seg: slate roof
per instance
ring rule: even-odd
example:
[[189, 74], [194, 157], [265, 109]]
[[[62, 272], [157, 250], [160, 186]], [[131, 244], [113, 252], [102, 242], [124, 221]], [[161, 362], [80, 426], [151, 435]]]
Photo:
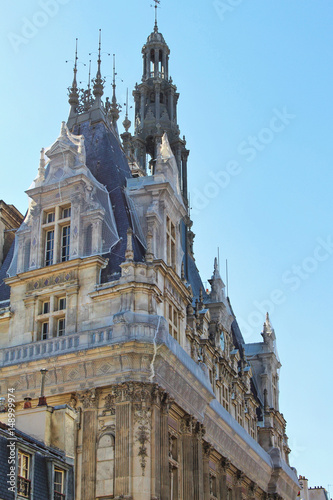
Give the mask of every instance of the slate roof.
[[[127, 239], [127, 229], [132, 226], [129, 208], [124, 191], [126, 184], [126, 179], [132, 176], [126, 157], [120, 144], [118, 139], [112, 130], [107, 126], [103, 120], [93, 123], [88, 120], [78, 125], [75, 125], [71, 131], [75, 134], [82, 134], [85, 140], [86, 156], [86, 165], [97, 180], [106, 187], [109, 193], [119, 236], [121, 240], [111, 249], [111, 253], [104, 256], [109, 258], [108, 266], [102, 275], [103, 281], [109, 280], [111, 275], [120, 271], [119, 264], [125, 260], [125, 255]], [[142, 261], [145, 254], [145, 250], [134, 231], [133, 246], [135, 261]]]
[[[14, 243], [13, 243], [5, 259], [1, 268], [0, 269], [0, 302], [7, 301], [9, 301], [10, 295], [10, 288], [9, 286], [5, 284], [3, 280], [7, 277], [7, 272], [13, 257], [14, 251]], [[6, 306], [6, 304], [0, 304], [0, 308]]]
[[[33, 476], [33, 490], [34, 498], [41, 500], [46, 500], [50, 498], [49, 485], [49, 478], [47, 469], [48, 461], [53, 459], [65, 463], [64, 453], [48, 447], [34, 438], [20, 431], [15, 430], [16, 448], [23, 444], [31, 446], [34, 455]], [[8, 440], [13, 439], [8, 433], [8, 426], [0, 421], [0, 498], [4, 500], [13, 500], [15, 497], [14, 493], [8, 491], [8, 486], [7, 481], [9, 472], [8, 455], [8, 447], [7, 449]], [[69, 493], [68, 498], [73, 500], [73, 474], [72, 467], [66, 462], [66, 471], [68, 468]]]

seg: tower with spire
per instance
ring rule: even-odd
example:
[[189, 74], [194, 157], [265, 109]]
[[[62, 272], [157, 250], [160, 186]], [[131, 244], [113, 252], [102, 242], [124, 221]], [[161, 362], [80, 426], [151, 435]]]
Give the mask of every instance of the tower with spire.
[[136, 84], [133, 94], [135, 103], [135, 127], [134, 136], [132, 140], [135, 158], [143, 174], [154, 173], [158, 148], [161, 143], [162, 136], [166, 132], [177, 163], [180, 186], [185, 203], [187, 204], [187, 161], [189, 152], [186, 148], [186, 139], [180, 137], [180, 131], [177, 121], [177, 106], [179, 94], [169, 74], [169, 60], [170, 50], [163, 36], [158, 30], [157, 19], [155, 16], [155, 23], [153, 31], [148, 37], [142, 49], [143, 69], [141, 84]]
[[[30, 199], [28, 214], [15, 234], [15, 243], [0, 269], [0, 380], [4, 395], [14, 388], [17, 427], [53, 449], [44, 481], [51, 497], [69, 500], [115, 499], [148, 500], [219, 500], [247, 498], [253, 500], [294, 500], [298, 490], [297, 478], [288, 465], [288, 447], [284, 418], [279, 409], [279, 361], [274, 330], [267, 314], [262, 334], [263, 342], [246, 344], [232, 309], [216, 258], [209, 288], [204, 287], [194, 259], [193, 240], [187, 202], [187, 151], [185, 139], [181, 139], [177, 119], [178, 92], [169, 75], [169, 48], [157, 26], [157, 9], [160, 0], [155, 0], [155, 26], [142, 49], [143, 69], [142, 82], [134, 88], [135, 128], [131, 136], [127, 93], [124, 133], [118, 136], [119, 105], [116, 98], [116, 70], [113, 58], [112, 98], [105, 97], [106, 87], [102, 71], [102, 45], [99, 31], [96, 77], [91, 81], [91, 66], [86, 90], [78, 88], [78, 47], [76, 41], [73, 82], [69, 90], [70, 113], [67, 124], [62, 122], [60, 135], [49, 149], [41, 150], [37, 176], [27, 193]], [[35, 500], [48, 496], [36, 490], [38, 474], [34, 474], [36, 448], [32, 442], [20, 452], [32, 469], [25, 479]], [[43, 371], [41, 398], [39, 394], [39, 369]], [[0, 404], [0, 422], [9, 416]], [[7, 460], [0, 460], [0, 473], [6, 477], [3, 465]], [[61, 450], [61, 459], [54, 458], [54, 449]]]

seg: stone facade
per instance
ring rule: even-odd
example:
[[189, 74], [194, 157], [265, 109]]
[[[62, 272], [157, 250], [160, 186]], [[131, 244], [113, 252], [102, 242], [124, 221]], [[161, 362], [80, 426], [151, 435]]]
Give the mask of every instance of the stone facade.
[[[192, 226], [187, 205], [187, 151], [184, 139], [180, 139], [176, 115], [178, 95], [168, 73], [169, 50], [156, 25], [143, 49], [143, 83], [135, 88], [136, 118], [135, 135], [130, 135], [127, 117], [122, 149], [117, 129], [118, 107], [114, 93], [112, 101], [102, 101], [103, 89], [100, 54], [93, 90], [79, 91], [76, 79], [76, 63], [69, 101], [71, 106], [68, 124], [63, 123], [59, 137], [47, 152], [42, 151], [37, 179], [28, 193], [32, 201], [27, 216], [16, 236], [17, 258], [5, 270], [9, 275], [4, 281], [10, 291], [0, 312], [0, 394], [6, 394], [10, 388], [15, 390], [17, 423], [21, 428], [49, 446], [63, 450], [68, 461], [74, 463], [76, 500], [123, 498], [138, 500], [230, 500], [279, 498], [294, 499], [299, 489], [297, 478], [288, 461], [289, 451], [284, 417], [280, 412], [278, 383], [280, 364], [275, 345], [275, 333], [267, 315], [262, 333], [263, 342], [246, 345], [239, 329], [215, 259], [209, 291], [204, 290], [194, 259]], [[40, 368], [47, 369], [41, 390]], [[151, 154], [150, 173], [145, 160]], [[6, 424], [5, 409], [0, 415]]]

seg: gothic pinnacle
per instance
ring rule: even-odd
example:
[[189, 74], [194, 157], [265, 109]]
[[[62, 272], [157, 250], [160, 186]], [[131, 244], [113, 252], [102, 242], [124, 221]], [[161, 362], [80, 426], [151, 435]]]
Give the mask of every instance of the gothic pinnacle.
[[117, 102], [116, 95], [116, 76], [117, 74], [115, 68], [115, 54], [113, 54], [113, 81], [112, 85], [113, 91], [112, 102], [110, 110], [110, 114], [112, 118], [112, 122], [115, 127], [117, 121], [119, 118], [119, 106]]
[[102, 96], [104, 92], [104, 82], [101, 75], [101, 28], [99, 31], [99, 41], [98, 58], [98, 62], [97, 60], [98, 65], [97, 70], [96, 77], [94, 81], [93, 93], [96, 98], [98, 97], [102, 97]]
[[128, 89], [127, 87], [126, 98], [126, 111], [125, 118], [123, 122], [123, 125], [125, 129], [126, 133], [127, 133], [131, 125], [131, 121], [128, 118]]
[[77, 84], [77, 62], [78, 58], [77, 54], [78, 40], [76, 37], [76, 47], [75, 54], [74, 67], [73, 71], [74, 73], [72, 85], [69, 89], [69, 104], [73, 107], [75, 108], [79, 103], [79, 94]]

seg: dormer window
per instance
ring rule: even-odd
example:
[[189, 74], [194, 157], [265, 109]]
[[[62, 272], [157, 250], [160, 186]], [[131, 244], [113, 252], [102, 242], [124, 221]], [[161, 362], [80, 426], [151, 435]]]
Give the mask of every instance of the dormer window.
[[64, 207], [56, 207], [51, 210], [45, 211], [43, 218], [44, 222], [43, 226], [45, 242], [44, 258], [45, 266], [50, 266], [59, 262], [64, 262], [70, 259], [70, 228], [71, 206], [68, 205]]

